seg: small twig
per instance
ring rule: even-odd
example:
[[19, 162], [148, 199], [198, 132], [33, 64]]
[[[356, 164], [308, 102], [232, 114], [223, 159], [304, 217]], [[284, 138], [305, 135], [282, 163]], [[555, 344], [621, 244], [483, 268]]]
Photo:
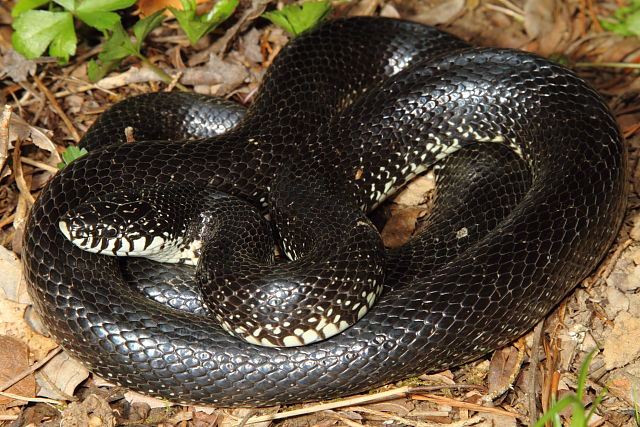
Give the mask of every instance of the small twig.
[[488, 4], [483, 6], [484, 8], [500, 12], [515, 19], [520, 22], [524, 22], [524, 16], [508, 8], [491, 4]]
[[33, 78], [36, 85], [45, 95], [47, 99], [50, 103], [53, 108], [60, 117], [64, 123], [75, 142], [79, 142], [81, 138], [71, 121], [63, 110], [60, 106], [55, 97], [43, 83], [35, 74]]
[[60, 98], [79, 93], [85, 92], [91, 90], [99, 90], [104, 92], [112, 96], [117, 96], [116, 92], [113, 91], [107, 88], [101, 87], [100, 85], [91, 83], [89, 84], [85, 81], [72, 77], [65, 77], [64, 79], [69, 82], [79, 85], [75, 89], [63, 90], [55, 93], [54, 95], [56, 98]]
[[617, 68], [621, 68], [640, 69], [640, 64], [620, 62], [578, 62], [573, 65], [576, 67], [602, 67]]
[[54, 174], [58, 172], [58, 168], [55, 167], [42, 162], [38, 161], [25, 157], [21, 157], [20, 161], [31, 166], [37, 167], [44, 170], [54, 173]]
[[168, 85], [165, 91], [170, 92], [179, 84], [179, 80], [181, 79], [184, 74], [184, 72], [182, 71], [178, 71], [174, 76], [171, 81]]
[[0, 119], [0, 174], [4, 169], [5, 164], [8, 157], [9, 143], [9, 125], [12, 111], [12, 107], [9, 105], [5, 105], [3, 109], [2, 115]]
[[407, 386], [371, 395], [363, 396], [359, 396], [339, 401], [314, 405], [304, 408], [259, 416], [254, 416], [247, 420], [247, 424], [269, 421], [297, 416], [327, 410], [350, 406], [359, 405], [391, 398], [406, 396], [407, 394], [412, 392], [413, 388]]
[[13, 159], [14, 179], [22, 197], [31, 205], [35, 202], [35, 198], [31, 195], [29, 186], [27, 184], [25, 179], [21, 160], [20, 162], [21, 153], [21, 149], [22, 139], [18, 138], [16, 141], [13, 152]]
[[349, 409], [356, 412], [362, 412], [381, 417], [386, 419], [396, 421], [407, 425], [419, 427], [432, 427], [436, 424], [422, 422], [417, 420], [410, 420], [399, 416], [376, 410], [364, 407], [356, 406]]
[[542, 335], [544, 324], [544, 319], [535, 326], [533, 333], [533, 342], [531, 347], [531, 351], [529, 367], [530, 370], [529, 375], [529, 381], [527, 385], [528, 408], [530, 424], [531, 424], [533, 420], [538, 420], [537, 397], [537, 392], [536, 394], [538, 378], [537, 371], [537, 366], [539, 362], [539, 350], [542, 340]]
[[467, 402], [464, 402], [453, 399], [440, 396], [424, 395], [411, 396], [414, 400], [425, 400], [456, 407], [468, 409], [478, 412], [490, 413], [498, 415], [502, 415], [514, 418], [519, 418], [523, 416], [521, 414], [509, 412], [501, 409], [483, 406]]
[[3, 228], [8, 225], [12, 223], [15, 217], [15, 214], [11, 214], [0, 221], [0, 228]]
[[330, 417], [333, 417], [338, 419], [349, 427], [365, 427], [365, 425], [349, 419], [349, 418], [345, 417], [334, 411], [328, 410], [324, 411], [323, 412], [323, 413]]
[[591, 0], [587, 0], [586, 2], [586, 6], [590, 16], [592, 24], [593, 24], [595, 31], [599, 32], [603, 32], [604, 31], [601, 25], [600, 24], [597, 14], [593, 5], [593, 1]]
[[[158, 75], [162, 80], [168, 84], [173, 84], [173, 78], [163, 70], [159, 67], [153, 63], [147, 58], [141, 55], [139, 57], [141, 61]], [[175, 87], [184, 92], [189, 92], [188, 88], [178, 82], [175, 82]]]
[[53, 405], [62, 406], [63, 402], [57, 400], [46, 398], [31, 397], [27, 397], [11, 393], [4, 392], [0, 392], [0, 396], [8, 397], [12, 399], [24, 401], [29, 402], [33, 402], [48, 403]]
[[524, 10], [511, 2], [507, 0], [500, 0], [500, 2], [508, 8], [519, 14], [524, 15]]

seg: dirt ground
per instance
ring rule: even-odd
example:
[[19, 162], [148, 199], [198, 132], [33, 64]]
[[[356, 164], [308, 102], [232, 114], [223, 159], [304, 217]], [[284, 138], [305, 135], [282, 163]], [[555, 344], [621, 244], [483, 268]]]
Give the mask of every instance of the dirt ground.
[[[467, 365], [393, 384], [365, 395], [324, 403], [262, 409], [225, 409], [173, 406], [163, 401], [147, 398], [106, 383], [69, 358], [53, 341], [38, 333], [38, 321], [25, 290], [19, 261], [24, 222], [30, 205], [53, 173], [65, 147], [76, 143], [97, 116], [113, 103], [139, 93], [171, 90], [179, 83], [196, 92], [224, 96], [245, 104], [251, 102], [266, 68], [288, 39], [287, 33], [257, 16], [274, 4], [258, 0], [242, 0], [239, 11], [224, 26], [192, 47], [174, 21], [168, 21], [153, 32], [145, 44], [145, 55], [174, 79], [167, 84], [136, 58], [130, 58], [102, 80], [92, 84], [87, 77], [87, 61], [97, 55], [100, 45], [81, 45], [78, 54], [65, 66], [47, 58], [28, 60], [11, 50], [11, 0], [0, 3], [0, 87], [4, 108], [0, 122], [0, 426], [39, 425], [94, 426], [129, 425], [193, 426], [244, 425], [331, 426], [335, 425], [500, 426], [530, 425], [556, 400], [576, 390], [580, 366], [589, 352], [596, 349], [586, 380], [585, 407], [590, 408], [600, 391], [605, 393], [590, 423], [595, 426], [634, 426], [640, 419], [636, 404], [640, 390], [640, 224], [638, 149], [640, 145], [640, 82], [636, 68], [640, 62], [640, 40], [633, 36], [626, 37], [603, 30], [598, 19], [611, 19], [624, 0], [355, 0], [336, 4], [334, 16], [379, 15], [405, 18], [440, 27], [478, 45], [512, 47], [550, 56], [576, 70], [606, 97], [628, 142], [630, 190], [626, 220], [616, 242], [599, 268], [535, 329], [516, 343]], [[398, 222], [413, 225], [416, 213], [408, 213]], [[567, 423], [569, 410], [562, 412]]]

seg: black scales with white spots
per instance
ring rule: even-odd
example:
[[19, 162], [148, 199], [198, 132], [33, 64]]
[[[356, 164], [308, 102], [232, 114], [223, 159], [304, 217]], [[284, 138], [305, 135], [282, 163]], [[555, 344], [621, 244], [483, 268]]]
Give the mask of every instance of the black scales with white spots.
[[[36, 309], [55, 338], [77, 358], [100, 375], [138, 391], [180, 402], [209, 403], [223, 406], [266, 405], [332, 398], [364, 390], [412, 375], [465, 362], [509, 342], [533, 326], [597, 265], [614, 239], [625, 208], [625, 148], [612, 115], [597, 93], [571, 72], [543, 58], [510, 49], [472, 48], [453, 36], [414, 23], [380, 18], [334, 20], [293, 40], [276, 58], [253, 105], [238, 126], [224, 135], [194, 141], [146, 142], [113, 145], [94, 151], [69, 165], [48, 183], [30, 213], [24, 244], [25, 272]], [[196, 198], [212, 189], [241, 198], [257, 208], [268, 204], [287, 252], [314, 266], [316, 244], [347, 245], [346, 260], [333, 258], [336, 276], [367, 281], [385, 259], [384, 287], [374, 306], [353, 326], [331, 338], [304, 347], [272, 348], [249, 344], [227, 334], [218, 322], [195, 309], [196, 314], [177, 310], [166, 284], [154, 285], [156, 274], [132, 287], [127, 281], [137, 272], [149, 271], [151, 261], [135, 261], [123, 272], [119, 258], [82, 251], [65, 238], [58, 225], [67, 212], [104, 195], [161, 187], [194, 189]], [[426, 231], [404, 247], [380, 256], [379, 245], [364, 214], [406, 181], [446, 156], [440, 188]], [[196, 125], [201, 121], [189, 111], [189, 97], [165, 95], [158, 103], [168, 104], [164, 115], [155, 110], [154, 102], [132, 100], [113, 116], [105, 115], [83, 141], [92, 148], [117, 141], [123, 126], [134, 126], [136, 139], [165, 139], [163, 121], [170, 123], [170, 139], [183, 139], [191, 134], [175, 127]], [[137, 288], [151, 289], [167, 305], [148, 300]], [[366, 263], [352, 247], [371, 252]], [[178, 272], [167, 283], [183, 280]], [[103, 136], [101, 129], [111, 130], [115, 136]], [[378, 248], [363, 247], [365, 239]], [[314, 272], [303, 280], [313, 282]]]

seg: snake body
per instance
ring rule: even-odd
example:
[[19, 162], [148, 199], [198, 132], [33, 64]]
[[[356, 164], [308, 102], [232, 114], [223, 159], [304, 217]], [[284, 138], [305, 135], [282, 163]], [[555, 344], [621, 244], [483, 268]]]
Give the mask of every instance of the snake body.
[[[290, 42], [272, 64], [257, 98], [236, 128], [224, 134], [186, 142], [179, 131], [173, 142], [153, 141], [124, 144], [94, 129], [111, 126], [109, 117], [88, 133], [84, 143], [92, 148], [107, 144], [70, 164], [48, 183], [30, 212], [24, 242], [24, 268], [34, 305], [54, 337], [68, 351], [96, 373], [125, 387], [173, 401], [227, 406], [266, 405], [335, 398], [414, 375], [463, 363], [513, 340], [535, 324], [596, 266], [614, 239], [624, 212], [626, 151], [614, 118], [597, 93], [569, 70], [536, 55], [508, 49], [477, 48], [436, 29], [400, 20], [377, 18], [352, 18], [330, 21]], [[423, 233], [406, 246], [385, 255], [387, 269], [380, 298], [358, 323], [332, 338], [301, 347], [271, 348], [248, 344], [227, 334], [216, 321], [199, 312], [190, 313], [148, 300], [126, 281], [117, 258], [82, 251], [66, 239], [57, 226], [62, 215], [93, 197], [118, 191], [162, 185], [185, 185], [205, 189], [213, 188], [260, 206], [276, 206], [275, 221], [293, 223], [293, 236], [306, 234], [305, 224], [317, 224], [317, 214], [341, 212], [346, 205], [366, 213], [413, 176], [458, 150], [478, 166], [469, 174], [460, 168], [444, 186], [460, 189], [462, 195], [439, 193], [428, 229], [436, 229], [436, 236]], [[509, 173], [519, 163], [527, 170], [499, 187], [507, 193], [495, 195], [496, 185], [485, 183], [481, 169]], [[507, 151], [516, 160], [487, 163], [465, 152], [465, 146]], [[141, 122], [143, 139], [160, 139], [157, 122], [131, 110], [131, 120]], [[305, 242], [289, 244], [293, 251], [305, 252]], [[319, 201], [321, 192], [336, 197]]]

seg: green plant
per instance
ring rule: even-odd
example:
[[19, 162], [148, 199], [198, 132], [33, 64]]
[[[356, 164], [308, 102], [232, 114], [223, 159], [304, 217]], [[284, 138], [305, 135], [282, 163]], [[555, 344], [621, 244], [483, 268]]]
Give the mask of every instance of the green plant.
[[558, 401], [553, 403], [551, 408], [537, 421], [534, 427], [544, 427], [545, 423], [552, 421], [554, 426], [559, 427], [563, 426], [559, 413], [568, 407], [572, 406], [572, 416], [570, 424], [571, 427], [584, 427], [588, 426], [589, 420], [592, 416], [606, 394], [606, 387], [597, 395], [588, 412], [582, 403], [584, 395], [588, 369], [592, 359], [597, 351], [597, 349], [590, 352], [586, 357], [581, 366], [578, 378], [578, 382], [575, 394], [571, 394], [564, 397]]
[[[29, 58], [34, 58], [42, 55], [48, 47], [50, 56], [58, 57], [63, 64], [76, 52], [78, 41], [74, 25], [74, 17], [103, 33], [105, 40], [102, 51], [98, 54], [98, 61], [91, 60], [88, 64], [89, 79], [96, 82], [128, 56], [136, 56], [144, 62], [166, 81], [172, 81], [169, 76], [149, 61], [142, 53], [142, 44], [148, 34], [164, 20], [164, 8], [137, 22], [133, 27], [134, 41], [121, 24], [120, 17], [115, 11], [132, 6], [136, 0], [19, 0], [13, 9], [12, 14], [15, 18], [13, 25], [14, 31], [12, 42], [15, 49]], [[219, 0], [208, 13], [201, 15], [197, 14], [195, 0], [182, 0], [183, 10], [171, 9], [188, 38], [193, 45], [202, 37], [231, 16], [237, 7], [239, 0]], [[46, 10], [38, 9], [46, 6]]]
[[200, 15], [196, 13], [196, 0], [181, 0], [183, 11], [169, 6], [169, 10], [174, 14], [180, 26], [186, 34], [192, 46], [205, 35], [213, 30], [232, 15], [240, 0], [218, 0], [209, 12]]
[[120, 22], [116, 24], [110, 33], [103, 46], [103, 50], [98, 54], [98, 61], [90, 60], [88, 64], [87, 72], [90, 80], [97, 81], [118, 65], [121, 60], [129, 56], [136, 56], [144, 62], [165, 79], [171, 78], [153, 64], [141, 53], [142, 43], [149, 33], [163, 21], [164, 17], [162, 14], [163, 10], [160, 10], [147, 17], [136, 22], [132, 29], [136, 40], [132, 41]]
[[[57, 57], [63, 62], [67, 62], [70, 56], [74, 55], [76, 51], [77, 39], [73, 18], [77, 18], [86, 24], [103, 32], [111, 30], [120, 23], [120, 16], [113, 11], [129, 7], [134, 4], [136, 0], [20, 0], [12, 10], [14, 32], [12, 36], [12, 42], [14, 49], [29, 58], [34, 58], [43, 54], [48, 47], [50, 56]], [[47, 5], [47, 10], [39, 10], [43, 5]]]
[[275, 11], [265, 12], [262, 16], [284, 29], [292, 35], [297, 35], [315, 26], [328, 16], [332, 8], [330, 1], [308, 1], [301, 4], [292, 4], [284, 7], [280, 10]]
[[57, 164], [58, 170], [63, 168], [73, 161], [89, 153], [85, 148], [80, 148], [76, 146], [68, 146], [62, 154], [62, 159], [63, 161]]
[[640, 0], [630, 0], [627, 6], [624, 6], [617, 9], [614, 15], [614, 19], [606, 20], [608, 19], [601, 19], [600, 23], [604, 29], [615, 32], [624, 36], [632, 36], [630, 35], [640, 36]]

